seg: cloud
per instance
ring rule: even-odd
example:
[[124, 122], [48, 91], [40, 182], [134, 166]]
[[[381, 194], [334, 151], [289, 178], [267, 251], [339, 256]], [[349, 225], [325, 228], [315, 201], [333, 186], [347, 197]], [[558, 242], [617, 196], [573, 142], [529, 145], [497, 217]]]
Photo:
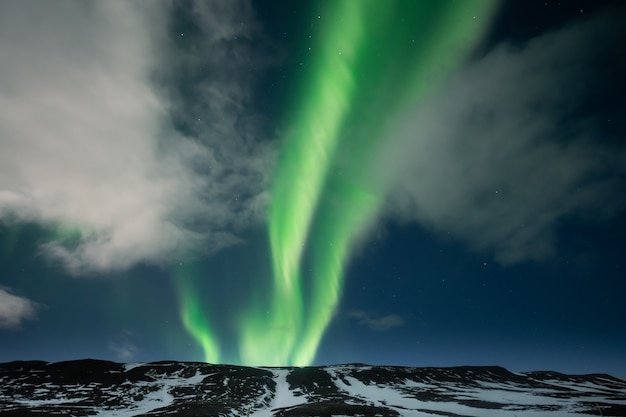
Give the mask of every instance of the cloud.
[[268, 123], [255, 108], [254, 90], [260, 73], [276, 64], [277, 52], [272, 49], [258, 22], [250, 2], [245, 0], [221, 0], [212, 2], [194, 1], [188, 6], [175, 8], [173, 14], [192, 28], [191, 33], [181, 32], [176, 38], [169, 59], [174, 62], [165, 73], [170, 114], [174, 121], [203, 148], [209, 150], [208, 154], [193, 158], [194, 168], [205, 175], [202, 194], [215, 205], [221, 204], [220, 215], [236, 223], [242, 223], [265, 216], [264, 209], [268, 197], [265, 191], [273, 158], [273, 152], [268, 141], [263, 140], [267, 133], [264, 128]]
[[114, 352], [118, 360], [125, 362], [133, 360], [138, 350], [137, 346], [130, 340], [133, 336], [133, 332], [129, 331], [122, 331], [115, 340], [111, 340], [108, 344], [109, 348]]
[[374, 316], [362, 311], [352, 311], [347, 314], [349, 317], [357, 319], [359, 324], [368, 327], [372, 330], [377, 331], [386, 331], [396, 327], [404, 326], [404, 319], [400, 316], [396, 315]]
[[29, 299], [12, 294], [6, 289], [0, 287], [0, 329], [19, 328], [24, 320], [30, 320], [35, 318], [37, 308], [37, 304]]
[[[196, 2], [184, 25], [198, 30], [187, 33], [192, 49], [182, 53], [168, 30], [178, 17], [170, 2], [85, 2], [68, 0], [44, 3], [26, 0], [0, 3], [0, 222], [36, 222], [56, 230], [56, 238], [41, 247], [45, 254], [59, 261], [74, 274], [130, 268], [137, 263], [160, 263], [189, 250], [213, 251], [240, 242], [240, 229], [260, 220], [264, 205], [264, 187], [270, 150], [256, 143], [257, 126], [248, 96], [257, 68], [248, 37], [254, 35], [254, 16], [244, 2]], [[189, 93], [173, 94], [183, 83]], [[177, 73], [187, 77], [182, 81], [173, 77]], [[203, 97], [193, 107], [193, 97]], [[235, 69], [247, 62], [246, 69]]]
[[390, 131], [388, 145], [381, 156], [378, 171], [392, 190], [386, 213], [401, 219], [419, 222], [440, 233], [455, 236], [477, 251], [492, 251], [501, 263], [544, 259], [555, 252], [555, 234], [561, 222], [575, 217], [595, 221], [608, 220], [626, 206], [623, 190], [626, 171], [626, 153], [624, 147], [623, 105], [618, 105], [626, 90], [625, 84], [614, 83], [626, 69], [626, 62], [615, 46], [626, 38], [623, 20], [625, 8], [605, 12], [532, 40], [519, 47], [499, 45], [485, 56], [472, 62], [453, 76], [448, 83], [430, 98], [401, 115]]

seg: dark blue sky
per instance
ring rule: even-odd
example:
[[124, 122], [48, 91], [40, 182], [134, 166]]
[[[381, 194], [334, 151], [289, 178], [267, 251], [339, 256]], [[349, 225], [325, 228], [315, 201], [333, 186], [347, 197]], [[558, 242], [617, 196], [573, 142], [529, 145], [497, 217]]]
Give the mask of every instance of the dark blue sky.
[[[307, 100], [294, 92], [305, 91], [308, 40], [329, 2], [234, 1], [230, 2], [182, 2], [172, 7], [158, 1], [142, 7], [63, 1], [40, 8], [31, 2], [6, 2], [0, 5], [0, 330], [0, 362], [21, 359], [65, 360], [89, 357], [122, 361], [205, 360], [201, 338], [207, 335], [220, 350], [219, 362], [242, 363], [243, 323], [272, 296], [272, 256], [268, 238], [268, 207], [272, 206], [272, 183], [299, 104]], [[346, 259], [339, 301], [319, 343], [313, 364], [356, 362], [416, 366], [500, 365], [516, 371], [547, 369], [572, 373], [603, 372], [626, 378], [626, 302], [626, 240], [626, 153], [624, 111], [626, 61], [619, 47], [626, 39], [624, 1], [505, 1], [484, 24], [482, 38], [428, 97], [379, 117], [392, 127], [367, 172], [391, 179], [380, 208], [352, 243]], [[305, 319], [316, 283], [312, 237], [300, 261]], [[374, 112], [382, 106], [375, 100], [355, 107]], [[388, 83], [401, 92], [407, 82], [400, 78]], [[266, 308], [269, 323], [274, 305]], [[40, 21], [34, 32], [24, 29]], [[398, 0], [398, 10], [409, 4]]]

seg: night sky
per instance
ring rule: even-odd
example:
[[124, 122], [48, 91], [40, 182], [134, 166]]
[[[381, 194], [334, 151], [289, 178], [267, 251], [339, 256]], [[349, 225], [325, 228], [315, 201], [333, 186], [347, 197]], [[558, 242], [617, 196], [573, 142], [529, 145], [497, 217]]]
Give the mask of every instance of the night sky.
[[570, 373], [604, 372], [626, 378], [626, 54], [626, 3], [622, 1], [376, 1], [372, 0], [280, 1], [4, 1], [0, 2], [0, 362], [36, 359], [51, 361], [90, 358], [137, 362], [171, 359], [247, 365], [300, 366], [355, 362], [412, 366], [500, 365], [514, 371], [553, 370]]

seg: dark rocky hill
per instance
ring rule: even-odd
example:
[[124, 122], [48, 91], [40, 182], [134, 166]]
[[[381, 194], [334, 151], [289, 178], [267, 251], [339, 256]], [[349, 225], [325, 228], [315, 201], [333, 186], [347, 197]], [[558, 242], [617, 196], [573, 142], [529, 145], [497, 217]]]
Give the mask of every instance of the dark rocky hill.
[[417, 368], [372, 366], [360, 364], [296, 368], [259, 368], [199, 363], [164, 362], [141, 364], [124, 364], [92, 359], [55, 363], [36, 361], [0, 363], [0, 417], [16, 416], [184, 416], [292, 417], [301, 416], [421, 416], [554, 417], [596, 415], [611, 416], [626, 416], [626, 382], [608, 375], [568, 375], [552, 372], [513, 373], [499, 367]]

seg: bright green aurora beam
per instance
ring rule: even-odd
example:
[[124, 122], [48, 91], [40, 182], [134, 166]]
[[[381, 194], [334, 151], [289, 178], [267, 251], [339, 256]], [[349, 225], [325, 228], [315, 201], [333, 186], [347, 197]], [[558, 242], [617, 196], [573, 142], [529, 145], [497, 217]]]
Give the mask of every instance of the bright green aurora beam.
[[173, 281], [179, 296], [180, 310], [180, 318], [187, 331], [189, 332], [202, 348], [204, 356], [204, 361], [210, 363], [219, 363], [220, 354], [217, 340], [211, 329], [209, 322], [203, 310], [199, 295], [193, 283], [200, 275], [198, 268], [192, 263], [186, 263], [172, 269]]
[[[256, 305], [241, 321], [240, 360], [247, 365], [289, 365], [304, 366], [312, 363], [324, 333], [340, 300], [345, 266], [355, 243], [375, 217], [387, 192], [388, 184], [372, 171], [373, 162], [389, 135], [387, 121], [400, 111], [427, 98], [462, 61], [482, 34], [495, 4], [488, 0], [459, 2], [452, 0], [429, 1], [423, 0], [378, 1], [372, 0], [334, 0], [323, 3], [325, 13], [319, 16], [317, 41], [312, 48], [312, 67], [296, 100], [296, 112], [277, 165], [272, 184], [272, 200], [269, 211], [269, 234], [274, 280], [268, 307]], [[313, 270], [307, 277], [300, 271], [304, 249], [310, 247]], [[304, 288], [311, 288], [311, 294], [305, 294]]]
[[[410, 105], [425, 99], [461, 61], [478, 38], [492, 8], [488, 2], [417, 1], [404, 3], [389, 2], [393, 7], [381, 22], [379, 7], [372, 5], [369, 11], [370, 21], [378, 20], [370, 28], [368, 44], [373, 46], [363, 58], [357, 71], [359, 90], [352, 107], [352, 114], [348, 126], [342, 133], [342, 139], [318, 209], [315, 225], [310, 236], [313, 260], [312, 285], [313, 289], [305, 328], [301, 342], [296, 351], [294, 364], [307, 365], [312, 363], [324, 333], [332, 318], [341, 296], [344, 269], [353, 245], [373, 220], [387, 193], [388, 183], [380, 172], [372, 170], [375, 159], [388, 136], [386, 120], [392, 115]], [[415, 26], [420, 28], [415, 37], [409, 36]], [[397, 24], [408, 20], [412, 23], [407, 28]], [[392, 73], [393, 82], [386, 81]]]
[[309, 99], [301, 105], [290, 138], [290, 146], [286, 149], [280, 159], [272, 188], [273, 196], [269, 214], [269, 232], [274, 274], [274, 290], [268, 315], [254, 311], [243, 321], [241, 356], [244, 363], [251, 364], [281, 365], [292, 361], [293, 353], [302, 328], [302, 300], [299, 267], [309, 228], [333, 156], [338, 143], [340, 129], [348, 111], [355, 87], [353, 71], [355, 59], [363, 46], [364, 31], [363, 4], [357, 1], [339, 1], [334, 4], [334, 13], [339, 12], [345, 19], [340, 26], [330, 22], [323, 24], [320, 33], [322, 40], [320, 47], [315, 49], [314, 69], [302, 95]]

